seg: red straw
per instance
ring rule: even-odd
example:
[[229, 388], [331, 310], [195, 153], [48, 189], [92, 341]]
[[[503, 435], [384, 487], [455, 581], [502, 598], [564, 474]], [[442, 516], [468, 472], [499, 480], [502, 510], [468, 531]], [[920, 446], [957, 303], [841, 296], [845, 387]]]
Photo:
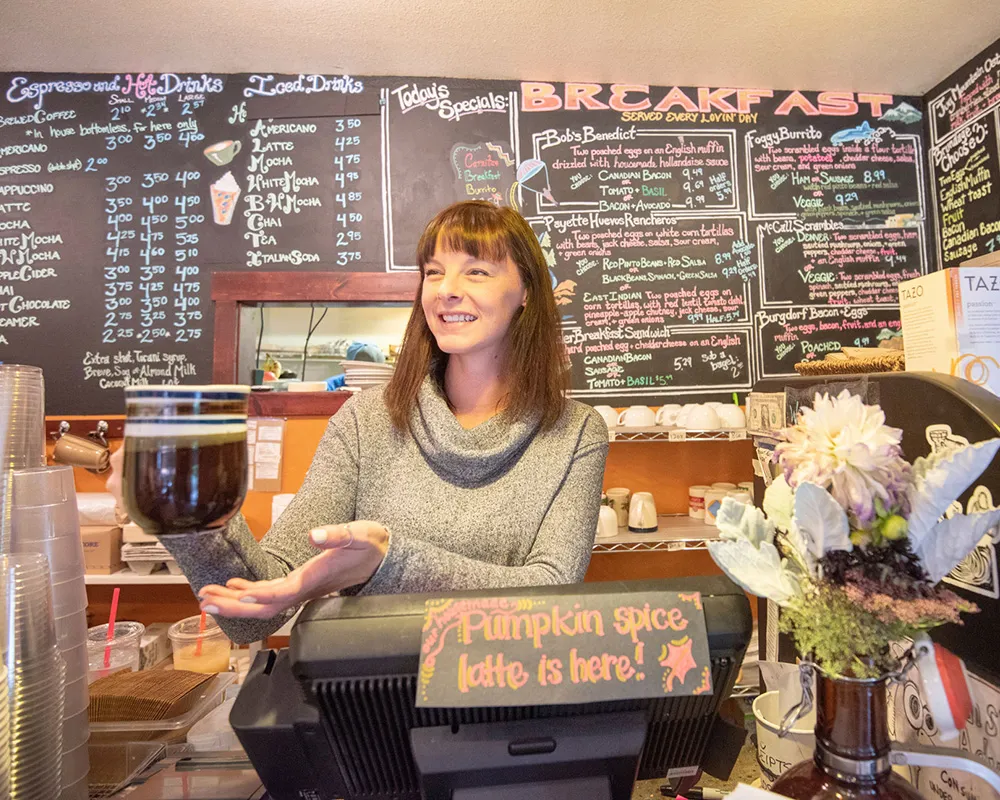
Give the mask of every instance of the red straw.
[[106, 639], [107, 643], [104, 654], [104, 669], [110, 668], [111, 656], [111, 644], [114, 639], [115, 626], [119, 599], [120, 591], [120, 586], [114, 589], [110, 612]]
[[196, 642], [194, 653], [194, 657], [200, 657], [201, 655], [203, 635], [206, 629], [207, 615], [205, 611], [201, 612], [199, 627], [199, 636]]

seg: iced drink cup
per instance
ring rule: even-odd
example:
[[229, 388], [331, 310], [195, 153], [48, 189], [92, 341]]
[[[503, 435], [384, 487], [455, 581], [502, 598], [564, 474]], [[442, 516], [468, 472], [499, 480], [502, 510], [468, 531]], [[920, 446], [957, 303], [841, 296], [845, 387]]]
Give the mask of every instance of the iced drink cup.
[[210, 186], [214, 223], [221, 225], [230, 225], [240, 192], [240, 188], [231, 172], [226, 172], [222, 177]]

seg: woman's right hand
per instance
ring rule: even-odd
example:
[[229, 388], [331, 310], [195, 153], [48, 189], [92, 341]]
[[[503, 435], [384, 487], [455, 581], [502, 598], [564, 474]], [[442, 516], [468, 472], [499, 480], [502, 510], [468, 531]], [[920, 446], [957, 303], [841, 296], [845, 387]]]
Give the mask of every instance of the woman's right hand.
[[202, 610], [214, 616], [270, 619], [288, 609], [296, 607], [307, 601], [367, 582], [379, 567], [388, 549], [389, 534], [382, 525], [371, 521], [357, 521], [349, 523], [319, 527], [310, 531], [310, 540], [320, 553], [282, 578], [253, 582], [242, 578], [232, 578], [224, 585], [203, 585], [198, 594]]

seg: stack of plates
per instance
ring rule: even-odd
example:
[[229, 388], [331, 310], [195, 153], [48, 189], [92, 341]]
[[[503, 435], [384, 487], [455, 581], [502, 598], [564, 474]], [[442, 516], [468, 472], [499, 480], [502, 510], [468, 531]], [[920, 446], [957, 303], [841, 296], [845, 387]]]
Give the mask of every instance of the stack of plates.
[[44, 556], [33, 554], [16, 554], [0, 557], [8, 634], [5, 657], [9, 698], [10, 776], [10, 796], [12, 800], [52, 800], [60, 796], [62, 789], [62, 746], [65, 676], [65, 666], [58, 649], [53, 614], [48, 566]]
[[345, 374], [345, 385], [349, 388], [358, 388], [362, 389], [385, 384], [391, 379], [395, 367], [389, 364], [358, 361], [343, 361], [339, 362]]

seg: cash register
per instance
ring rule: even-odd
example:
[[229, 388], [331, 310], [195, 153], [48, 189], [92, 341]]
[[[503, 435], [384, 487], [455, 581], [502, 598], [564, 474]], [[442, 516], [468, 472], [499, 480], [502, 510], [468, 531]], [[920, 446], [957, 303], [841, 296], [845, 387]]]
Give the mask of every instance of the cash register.
[[[590, 800], [629, 800], [635, 780], [689, 776], [698, 771], [722, 703], [732, 690], [753, 630], [747, 595], [723, 576], [518, 588], [517, 596], [548, 595], [579, 597], [630, 592], [701, 592], [707, 630], [713, 692], [696, 696], [648, 698], [573, 704], [476, 708], [428, 708], [415, 703], [426, 595], [402, 595], [328, 598], [307, 604], [293, 629], [288, 650], [259, 652], [231, 713], [230, 722], [271, 798], [278, 800], [492, 800], [515, 797], [519, 800], [586, 798]], [[454, 598], [497, 596], [495, 591], [449, 593]]]

